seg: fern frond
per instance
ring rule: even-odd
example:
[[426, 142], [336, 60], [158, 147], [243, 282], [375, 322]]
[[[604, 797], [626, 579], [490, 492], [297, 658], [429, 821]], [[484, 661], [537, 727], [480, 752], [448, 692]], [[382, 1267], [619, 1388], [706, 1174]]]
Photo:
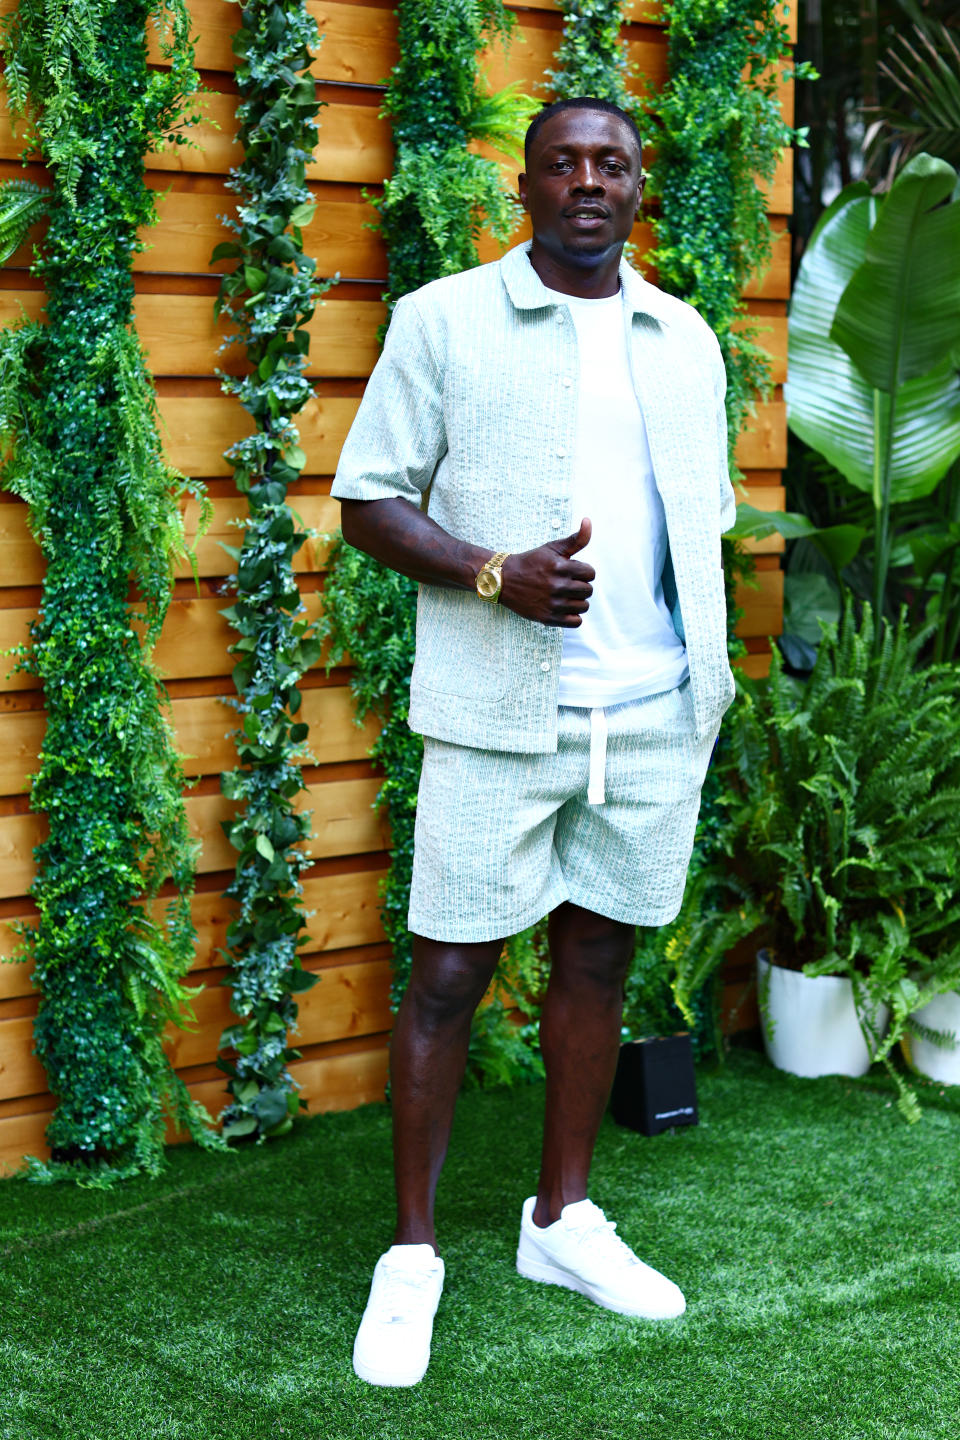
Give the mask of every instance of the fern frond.
[[12, 179], [0, 185], [0, 264], [5, 264], [23, 242], [30, 228], [48, 213], [52, 192], [49, 187], [40, 186], [26, 180]]

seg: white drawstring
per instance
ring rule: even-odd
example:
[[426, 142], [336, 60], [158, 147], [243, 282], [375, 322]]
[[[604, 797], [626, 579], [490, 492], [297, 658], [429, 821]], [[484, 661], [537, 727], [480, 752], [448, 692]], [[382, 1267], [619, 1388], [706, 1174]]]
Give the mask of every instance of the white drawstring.
[[603, 804], [605, 800], [605, 775], [607, 732], [607, 722], [604, 708], [598, 707], [591, 709], [590, 716], [591, 731], [590, 740], [590, 756], [587, 800], [591, 804]]

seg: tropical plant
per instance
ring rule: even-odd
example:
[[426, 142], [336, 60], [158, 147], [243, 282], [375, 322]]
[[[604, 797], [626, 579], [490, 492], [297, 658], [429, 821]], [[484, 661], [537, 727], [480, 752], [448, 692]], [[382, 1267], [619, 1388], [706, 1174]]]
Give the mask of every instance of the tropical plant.
[[960, 322], [960, 203], [952, 198], [958, 176], [946, 162], [920, 154], [906, 165], [885, 197], [872, 195], [865, 181], [845, 189], [820, 219], [805, 254], [789, 311], [789, 380], [785, 388], [790, 428], [829, 463], [823, 478], [848, 492], [843, 509], [853, 525], [865, 517], [862, 497], [869, 497], [871, 547], [858, 577], [848, 570], [845, 577], [871, 598], [875, 613], [891, 616], [906, 598], [917, 623], [936, 626], [929, 652], [934, 661], [956, 655], [960, 632], [960, 609], [956, 601], [960, 539], [960, 480], [954, 464], [960, 454], [960, 391], [956, 376]]
[[[178, 500], [190, 486], [163, 461], [152, 385], [132, 322], [132, 257], [144, 245], [138, 233], [155, 220], [155, 196], [144, 184], [143, 156], [193, 115], [191, 99], [197, 90], [187, 11], [180, 0], [22, 0], [2, 23], [5, 80], [11, 111], [27, 120], [25, 155], [44, 160], [52, 179], [45, 193], [13, 180], [0, 193], [7, 244], [22, 237], [24, 225], [44, 211], [50, 224], [30, 268], [46, 289], [45, 323], [25, 323], [0, 334], [0, 426], [4, 484], [24, 500], [46, 564], [41, 604], [23, 663], [43, 685], [47, 724], [30, 803], [48, 819], [48, 836], [36, 848], [37, 874], [31, 891], [39, 917], [23, 934], [41, 996], [35, 1027], [36, 1049], [58, 1102], [47, 1131], [55, 1164], [33, 1170], [44, 1177], [66, 1174], [90, 1184], [160, 1167], [168, 1113], [206, 1145], [221, 1143], [173, 1070], [161, 1044], [166, 1023], [183, 1024], [193, 992], [182, 983], [194, 955], [190, 906], [195, 858], [182, 798], [184, 779], [151, 655], [170, 600], [172, 567], [185, 548]], [[150, 69], [146, 59], [146, 26], [157, 25], [168, 64]]]
[[921, 9], [915, 0], [900, 0], [900, 5], [912, 22], [909, 33], [899, 30], [890, 41], [877, 67], [895, 91], [889, 103], [866, 110], [869, 125], [863, 143], [867, 169], [873, 173], [883, 170], [887, 185], [912, 155], [921, 152], [936, 156], [955, 166], [960, 165], [960, 52], [954, 27]]
[[910, 1013], [960, 983], [960, 899], [956, 887], [956, 857], [960, 843], [960, 671], [953, 665], [918, 667], [924, 634], [910, 635], [904, 615], [894, 625], [882, 620], [876, 645], [872, 612], [867, 604], [859, 621], [850, 605], [838, 628], [825, 628], [813, 672], [802, 684], [785, 676], [776, 652], [767, 684], [739, 680], [740, 695], [730, 717], [728, 753], [720, 762], [719, 858], [699, 875], [684, 901], [685, 924], [678, 926], [668, 951], [676, 966], [674, 992], [680, 1009], [689, 1012], [691, 997], [736, 941], [750, 934], [770, 947], [779, 965], [850, 978], [862, 1026], [868, 1029], [875, 1005], [889, 1004], [893, 1016], [887, 1037], [870, 1034], [871, 1046], [895, 1076], [904, 1115], [916, 1118], [916, 1098], [890, 1064], [888, 1053], [910, 1026]]
[[316, 140], [319, 102], [310, 66], [318, 29], [303, 0], [246, 0], [234, 44], [240, 95], [238, 140], [245, 155], [227, 183], [242, 201], [226, 225], [237, 237], [216, 247], [213, 260], [236, 260], [236, 267], [223, 277], [216, 309], [230, 324], [228, 342], [243, 346], [250, 372], [221, 382], [253, 418], [256, 431], [228, 451], [237, 488], [249, 501], [241, 547], [229, 547], [238, 567], [229, 582], [237, 600], [223, 613], [241, 637], [231, 646], [241, 725], [235, 736], [239, 765], [222, 776], [222, 793], [240, 803], [237, 816], [223, 828], [239, 853], [235, 878], [227, 891], [239, 907], [227, 930], [232, 1009], [237, 1018], [220, 1039], [232, 1054], [220, 1060], [233, 1098], [223, 1117], [225, 1137], [284, 1134], [303, 1103], [287, 1064], [300, 1055], [287, 1041], [297, 1017], [296, 997], [319, 978], [303, 969], [297, 950], [305, 938], [301, 875], [310, 862], [302, 845], [310, 830], [310, 815], [301, 808], [307, 725], [298, 720], [301, 677], [321, 652], [307, 619], [293, 567], [294, 556], [309, 538], [286, 499], [307, 461], [293, 419], [314, 394], [306, 375], [310, 322], [319, 296], [331, 282], [317, 282], [314, 261], [303, 254], [303, 232], [316, 207], [305, 174]]

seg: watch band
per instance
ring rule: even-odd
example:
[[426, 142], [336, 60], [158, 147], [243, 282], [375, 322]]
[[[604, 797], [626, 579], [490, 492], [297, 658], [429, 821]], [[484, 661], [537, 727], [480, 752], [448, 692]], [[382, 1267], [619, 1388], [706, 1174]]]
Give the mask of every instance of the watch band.
[[[479, 598], [488, 603], [498, 603], [502, 582], [502, 567], [511, 552], [497, 552], [484, 563], [476, 577], [476, 588]], [[488, 594], [484, 593], [482, 577], [489, 576], [495, 579], [497, 587]]]

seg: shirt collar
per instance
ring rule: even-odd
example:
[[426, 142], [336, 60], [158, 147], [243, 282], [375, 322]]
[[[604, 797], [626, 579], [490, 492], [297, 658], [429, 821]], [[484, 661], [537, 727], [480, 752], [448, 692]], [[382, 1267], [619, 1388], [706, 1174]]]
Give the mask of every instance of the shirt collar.
[[[538, 309], [556, 304], [537, 274], [528, 258], [532, 242], [528, 240], [514, 247], [505, 254], [499, 262], [504, 283], [513, 304], [517, 309]], [[648, 315], [660, 322], [669, 325], [668, 298], [655, 286], [649, 283], [625, 261], [621, 260], [619, 271], [620, 284], [625, 304], [630, 312]]]

